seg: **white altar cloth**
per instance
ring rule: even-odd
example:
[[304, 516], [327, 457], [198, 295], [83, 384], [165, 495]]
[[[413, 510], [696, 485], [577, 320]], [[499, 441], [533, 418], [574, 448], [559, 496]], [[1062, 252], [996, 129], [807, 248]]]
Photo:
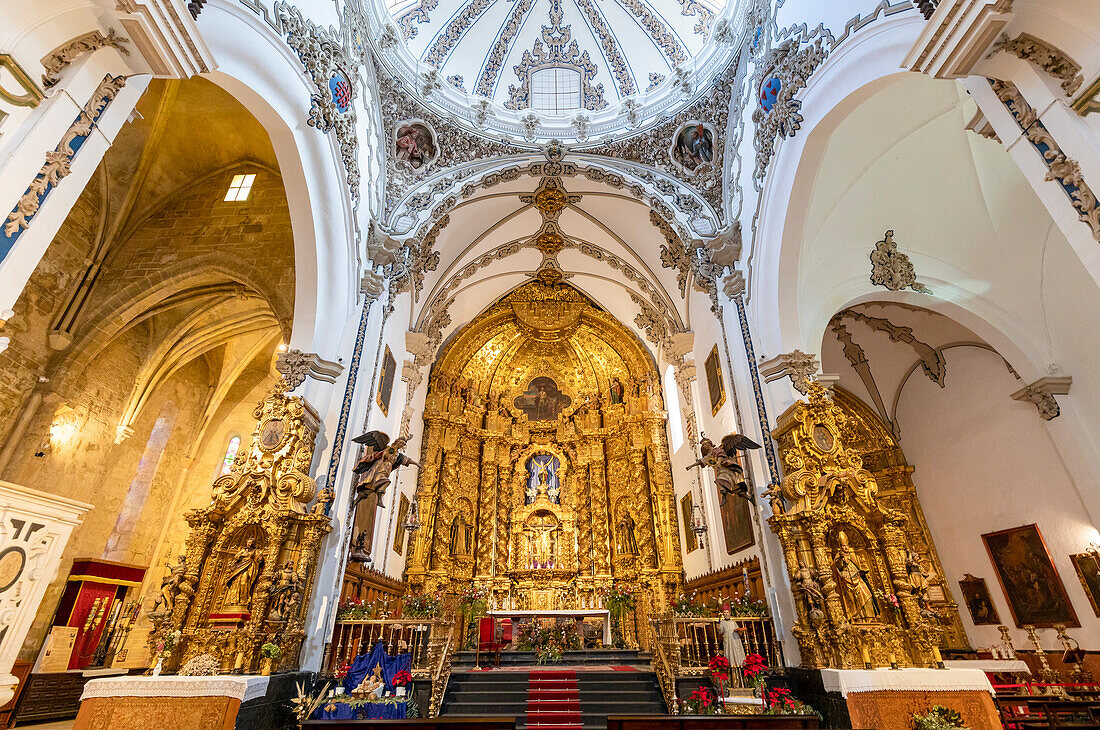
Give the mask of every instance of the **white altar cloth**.
[[989, 659], [976, 659], [974, 660], [945, 660], [944, 664], [949, 668], [970, 669], [977, 669], [989, 673], [1011, 673], [1032, 674], [1025, 662], [1021, 660]]
[[831, 692], [840, 692], [842, 696], [860, 692], [880, 691], [985, 691], [993, 694], [994, 690], [984, 672], [977, 669], [952, 669], [910, 668], [895, 670], [882, 668], [869, 670], [847, 670], [825, 669], [821, 670], [824, 689]]
[[487, 611], [487, 615], [496, 619], [505, 618], [515, 619], [526, 618], [575, 618], [598, 617], [603, 620], [603, 642], [604, 646], [611, 646], [612, 640], [610, 622], [610, 612], [606, 609], [544, 610], [540, 611], [534, 610], [517, 610], [496, 609]]
[[213, 676], [134, 676], [93, 679], [85, 684], [81, 700], [116, 697], [200, 697], [223, 696], [239, 700], [242, 704], [247, 701], [265, 696], [270, 677], [260, 676], [217, 675]]

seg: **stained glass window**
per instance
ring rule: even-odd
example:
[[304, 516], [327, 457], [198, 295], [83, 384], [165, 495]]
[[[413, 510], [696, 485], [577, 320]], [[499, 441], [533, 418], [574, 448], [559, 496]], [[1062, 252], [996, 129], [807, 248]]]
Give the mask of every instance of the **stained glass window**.
[[230, 473], [234, 461], [238, 452], [241, 440], [239, 436], [234, 436], [229, 440], [219, 473], [219, 477]]

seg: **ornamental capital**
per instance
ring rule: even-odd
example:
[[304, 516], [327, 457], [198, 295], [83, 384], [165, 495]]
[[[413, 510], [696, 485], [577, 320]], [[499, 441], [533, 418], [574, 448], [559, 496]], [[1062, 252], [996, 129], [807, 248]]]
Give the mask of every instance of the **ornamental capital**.
[[773, 382], [784, 377], [790, 377], [794, 389], [803, 395], [807, 395], [811, 383], [818, 381], [819, 363], [816, 355], [806, 353], [796, 349], [789, 353], [781, 354], [760, 364], [760, 372], [765, 378], [765, 382]]
[[277, 357], [275, 368], [287, 383], [289, 389], [293, 390], [302, 384], [308, 376], [322, 382], [333, 383], [342, 371], [344, 367], [338, 363], [325, 360], [315, 353], [307, 353], [294, 349], [279, 353]]
[[1072, 382], [1072, 376], [1047, 376], [1037, 380], [1012, 394], [1011, 398], [1018, 401], [1032, 403], [1036, 407], [1041, 418], [1049, 421], [1060, 415], [1060, 407], [1054, 395], [1068, 395]]

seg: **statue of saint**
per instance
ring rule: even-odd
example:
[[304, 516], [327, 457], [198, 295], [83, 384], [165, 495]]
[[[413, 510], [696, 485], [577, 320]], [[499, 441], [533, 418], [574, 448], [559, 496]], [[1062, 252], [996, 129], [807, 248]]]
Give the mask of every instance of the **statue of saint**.
[[861, 621], [876, 620], [879, 611], [869, 579], [869, 571], [862, 559], [849, 544], [848, 537], [842, 529], [838, 534], [838, 546], [835, 552], [833, 564], [837, 574], [840, 593], [849, 621]]
[[170, 568], [169, 572], [162, 581], [160, 592], [150, 612], [155, 614], [158, 610], [170, 615], [174, 609], [176, 597], [180, 591], [180, 587], [184, 580], [186, 570], [185, 555], [180, 554], [176, 565]]
[[403, 436], [396, 439], [390, 444], [388, 435], [380, 431], [370, 431], [352, 440], [356, 443], [362, 444], [367, 448], [353, 470], [360, 477], [356, 486], [356, 503], [372, 494], [378, 494], [378, 507], [385, 507], [380, 499], [391, 482], [390, 475], [393, 470], [406, 465], [417, 465], [417, 462], [400, 452], [407, 443], [407, 438]]
[[701, 458], [687, 467], [689, 471], [696, 466], [708, 466], [714, 470], [716, 485], [722, 498], [732, 495], [754, 502], [750, 487], [744, 477], [744, 470], [737, 457], [737, 451], [762, 448], [750, 439], [739, 434], [730, 434], [723, 438], [720, 447], [704, 436], [700, 440]]
[[232, 562], [227, 566], [224, 592], [221, 607], [248, 607], [262, 561], [262, 551], [256, 547], [254, 539], [249, 538], [244, 546], [238, 550]]
[[630, 513], [625, 513], [618, 525], [620, 532], [620, 545], [624, 553], [638, 555], [639, 551], [635, 532], [636, 524]]
[[467, 556], [471, 554], [471, 526], [467, 521], [464, 513], [459, 513], [455, 518], [452, 524], [450, 537], [451, 547], [451, 555], [456, 556]]

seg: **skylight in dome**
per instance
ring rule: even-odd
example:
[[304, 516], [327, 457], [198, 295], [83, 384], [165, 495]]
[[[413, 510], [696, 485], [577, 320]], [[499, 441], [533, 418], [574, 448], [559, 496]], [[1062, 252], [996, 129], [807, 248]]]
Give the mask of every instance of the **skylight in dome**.
[[531, 72], [531, 107], [536, 111], [552, 114], [567, 114], [580, 108], [580, 74], [575, 70], [557, 67], [552, 67]]

